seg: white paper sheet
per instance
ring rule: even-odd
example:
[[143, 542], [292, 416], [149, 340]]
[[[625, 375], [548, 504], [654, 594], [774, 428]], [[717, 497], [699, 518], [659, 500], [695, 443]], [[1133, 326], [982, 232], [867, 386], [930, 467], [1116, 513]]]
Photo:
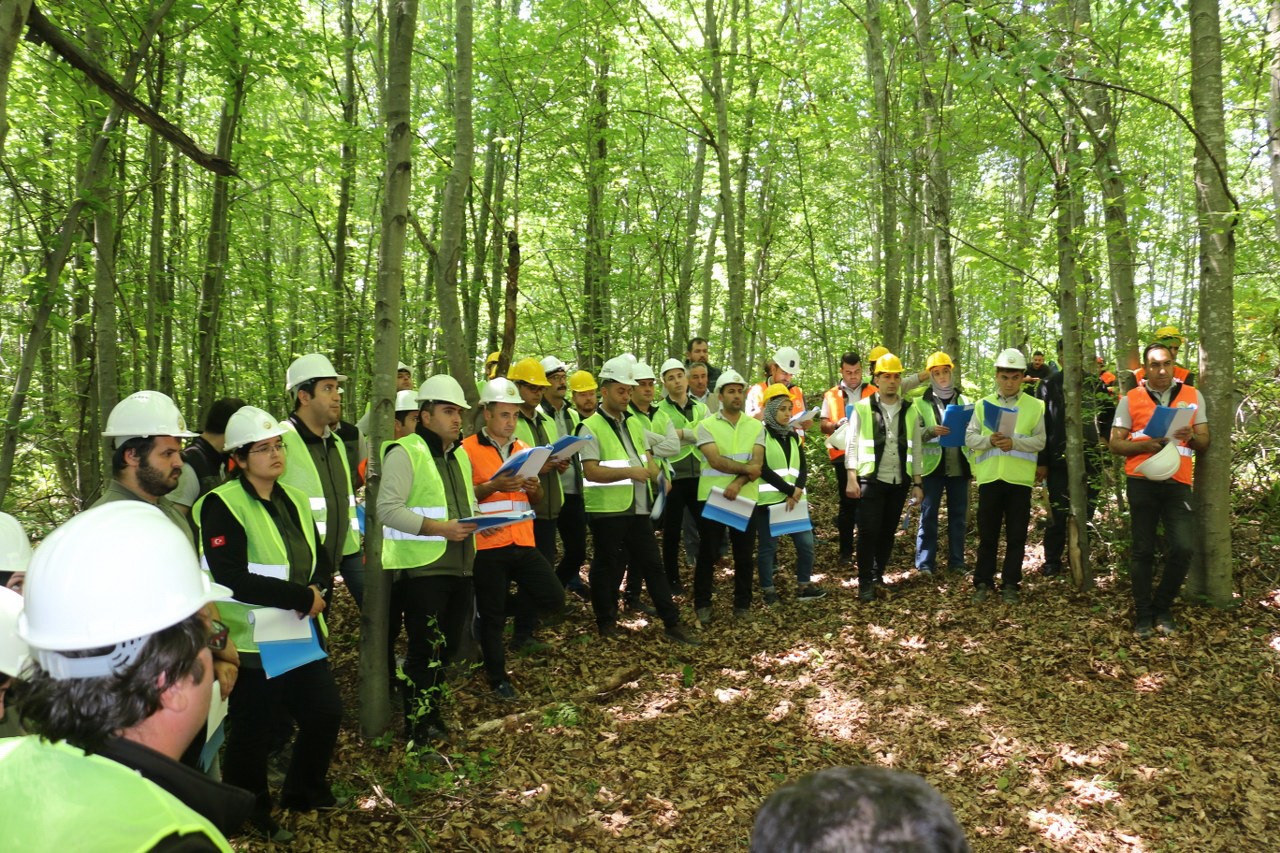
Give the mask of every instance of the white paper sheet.
[[212, 697], [209, 710], [208, 721], [206, 729], [206, 738], [212, 737], [223, 720], [227, 715], [229, 704], [229, 700], [222, 698], [220, 684], [215, 678], [212, 682]]
[[300, 640], [309, 638], [312, 634], [306, 617], [300, 618], [296, 611], [273, 608], [262, 608], [248, 612], [248, 618], [253, 624], [253, 637], [255, 643], [288, 640]]

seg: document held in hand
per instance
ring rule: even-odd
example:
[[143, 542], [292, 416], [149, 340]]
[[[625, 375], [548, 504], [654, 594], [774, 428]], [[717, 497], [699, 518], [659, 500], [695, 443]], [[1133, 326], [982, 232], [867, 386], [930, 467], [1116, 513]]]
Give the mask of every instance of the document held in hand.
[[515, 512], [504, 512], [485, 514], [459, 519], [459, 523], [466, 524], [476, 524], [477, 530], [494, 529], [534, 519], [537, 514], [531, 510]]
[[562, 437], [550, 445], [551, 450], [550, 461], [557, 462], [567, 460], [581, 451], [586, 444], [595, 439], [571, 435]]
[[973, 413], [974, 406], [970, 404], [962, 406], [951, 404], [946, 407], [943, 414], [943, 425], [951, 431], [946, 435], [939, 437], [939, 445], [943, 447], [961, 447], [965, 445], [964, 435]]
[[810, 410], [803, 411], [793, 416], [788, 423], [792, 426], [800, 426], [810, 423], [820, 411], [820, 407], [816, 407]]
[[807, 500], [803, 499], [798, 501], [793, 509], [788, 510], [786, 501], [771, 505], [769, 510], [770, 522], [770, 532], [772, 536], [801, 532], [812, 529]]
[[1160, 438], [1169, 436], [1183, 428], [1191, 425], [1197, 407], [1193, 404], [1185, 407], [1169, 407], [1160, 405], [1156, 407], [1143, 431], [1149, 438]]
[[723, 524], [741, 532], [746, 530], [756, 505], [755, 501], [740, 495], [735, 500], [729, 500], [725, 495], [724, 489], [717, 487], [712, 487], [711, 492], [704, 506], [703, 517]]
[[993, 405], [987, 402], [983, 407], [984, 413], [984, 426], [993, 433], [999, 433], [1007, 437], [1014, 437], [1018, 415], [1018, 410]]
[[514, 454], [496, 471], [490, 481], [502, 476], [513, 475], [521, 479], [536, 477], [552, 452], [552, 446], [540, 446], [527, 449]]
[[321, 647], [314, 619], [306, 618], [299, 620], [307, 634], [306, 639], [287, 639], [262, 642], [255, 637], [266, 678], [270, 679], [314, 661], [327, 657], [327, 653]]

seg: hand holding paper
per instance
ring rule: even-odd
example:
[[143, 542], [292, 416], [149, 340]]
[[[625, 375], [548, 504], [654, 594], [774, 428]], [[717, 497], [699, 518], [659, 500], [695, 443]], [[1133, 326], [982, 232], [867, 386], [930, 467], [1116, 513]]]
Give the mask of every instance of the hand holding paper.
[[790, 425], [798, 427], [804, 426], [811, 423], [820, 410], [818, 406], [810, 410], [802, 411], [794, 416], [789, 420]]
[[558, 463], [568, 460], [579, 453], [586, 444], [594, 439], [571, 435], [562, 437], [551, 444], [551, 460]]

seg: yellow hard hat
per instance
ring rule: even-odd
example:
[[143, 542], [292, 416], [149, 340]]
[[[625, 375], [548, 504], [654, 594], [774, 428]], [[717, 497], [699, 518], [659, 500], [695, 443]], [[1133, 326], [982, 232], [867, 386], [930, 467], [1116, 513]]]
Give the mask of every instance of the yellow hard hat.
[[500, 358], [501, 353], [496, 351], [488, 355], [486, 359], [485, 364], [486, 366], [497, 363]]
[[1161, 341], [1176, 342], [1178, 346], [1184, 343], [1184, 339], [1177, 328], [1172, 326], [1167, 326], [1161, 328], [1156, 331], [1153, 339], [1155, 341]]
[[876, 347], [871, 350], [867, 357], [869, 361], [873, 363], [883, 356], [889, 353], [889, 351], [887, 347], [881, 345]]
[[776, 397], [790, 397], [790, 393], [787, 387], [781, 383], [773, 383], [765, 389], [762, 400], [762, 404], [766, 403], [770, 400]]
[[899, 358], [895, 355], [887, 351], [876, 359], [874, 371], [877, 373], [895, 373], [899, 374], [903, 372], [903, 367]]
[[571, 375], [568, 380], [568, 387], [571, 391], [576, 393], [596, 390], [598, 387], [596, 380], [591, 373], [585, 370], [578, 370]]
[[538, 386], [549, 386], [550, 384], [539, 360], [535, 358], [529, 357], [516, 362], [508, 371], [507, 378], [513, 382], [523, 382]]
[[944, 366], [954, 368], [954, 364], [948, 355], [945, 352], [939, 351], [930, 355], [927, 360], [926, 369], [931, 370], [935, 367]]

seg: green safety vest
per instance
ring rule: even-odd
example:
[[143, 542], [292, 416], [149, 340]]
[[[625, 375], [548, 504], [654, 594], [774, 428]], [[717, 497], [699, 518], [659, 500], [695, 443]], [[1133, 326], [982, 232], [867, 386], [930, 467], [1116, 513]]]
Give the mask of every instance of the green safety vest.
[[[1029, 487], [1034, 485], [1038, 453], [1017, 450], [1003, 451], [992, 447], [974, 457], [973, 468], [976, 481], [981, 484], [1000, 480]], [[1044, 408], [1043, 402], [1021, 392], [1018, 398], [1018, 415], [1015, 428], [1015, 436], [1029, 437], [1043, 416]], [[984, 404], [999, 405], [996, 395], [991, 395], [978, 403], [972, 416], [980, 421], [982, 435], [991, 435], [984, 422]]]
[[[765, 442], [765, 461], [768, 467], [790, 484], [794, 486], [799, 477], [803, 450], [798, 440], [793, 442], [785, 455], [781, 444], [771, 432], [766, 431]], [[788, 496], [779, 491], [762, 478], [759, 482], [759, 494], [756, 504], [767, 506], [783, 502]]]
[[49, 743], [34, 735], [0, 740], [0, 802], [4, 803], [6, 818], [0, 822], [0, 849], [11, 851], [54, 851], [77, 850], [147, 852], [171, 835], [204, 835], [221, 851], [233, 850], [214, 824], [161, 787], [127, 766], [98, 755], [89, 755], [65, 742]]
[[[858, 417], [859, 435], [859, 464], [856, 472], [860, 479], [870, 478], [876, 471], [878, 463], [874, 428], [876, 415], [882, 413], [873, 411], [871, 407], [872, 395], [857, 401], [853, 407]], [[900, 453], [905, 450], [908, 454], [901, 457], [909, 465], [909, 433], [907, 426], [911, 405], [902, 399], [898, 416], [901, 420], [901, 431], [908, 434], [897, 436]], [[906, 473], [908, 480], [912, 476], [909, 466]]]
[[[214, 489], [210, 494], [217, 494], [243, 528], [247, 539], [248, 569], [251, 573], [288, 581], [290, 570], [285, 543], [269, 513], [263, 508], [259, 499], [249, 494], [239, 480], [231, 480]], [[257, 653], [257, 647], [253, 640], [253, 626], [248, 617], [249, 612], [263, 608], [231, 599], [217, 603], [222, 621], [228, 626], [231, 638], [239, 651]], [[314, 575], [317, 547], [315, 527], [304, 523], [310, 519], [307, 497], [301, 490], [282, 483], [278, 483], [295, 507], [312, 556], [308, 580]], [[201, 509], [207, 495], [198, 500], [191, 513], [199, 525]], [[202, 566], [208, 571], [207, 560], [202, 556]]]
[[[608, 483], [593, 481], [584, 476], [583, 487], [585, 509], [589, 513], [621, 513], [634, 506], [635, 483], [629, 479]], [[598, 464], [604, 467], [619, 468], [633, 467], [621, 439], [605, 416], [598, 411], [582, 422], [595, 439], [600, 453]], [[638, 417], [632, 415], [623, 421], [642, 465], [646, 457], [643, 427]]]
[[[547, 436], [547, 444], [552, 444], [561, 437], [555, 419], [544, 412], [539, 405], [535, 410], [534, 418], [538, 418]], [[522, 441], [530, 448], [540, 446], [530, 426], [521, 413], [517, 415], [514, 437]], [[562, 506], [563, 500], [563, 489], [560, 479], [559, 472], [553, 470], [546, 475], [547, 480], [542, 483], [545, 490], [549, 485], [557, 491], [558, 499]], [[544, 497], [544, 502], [548, 499]]]
[[[744, 414], [739, 417], [736, 427], [720, 416], [707, 417], [702, 423], [712, 435], [721, 456], [743, 463], [750, 462], [757, 438], [764, 427], [761, 421]], [[709, 498], [713, 487], [727, 488], [738, 475], [724, 473], [706, 463], [699, 474], [698, 499], [703, 502]], [[752, 480], [742, 486], [739, 496], [755, 502], [758, 495], [759, 480]]]
[[[921, 455], [923, 475], [927, 476], [935, 471], [942, 460], [944, 448], [940, 445], [938, 438], [923, 438], [922, 447], [916, 448], [914, 439], [916, 421], [922, 422], [922, 429], [927, 430], [938, 425], [935, 408], [932, 402], [921, 397], [915, 400], [907, 415], [908, 470], [912, 470], [917, 452]], [[963, 396], [957, 392], [950, 405], [965, 406], [966, 402]]]
[[[441, 521], [448, 519], [448, 507], [445, 486], [430, 449], [424, 440], [418, 434], [411, 434], [398, 440], [386, 443], [383, 448], [383, 459], [392, 446], [401, 446], [409, 456], [413, 473], [412, 487], [405, 503], [407, 509], [425, 518]], [[448, 543], [442, 536], [426, 536], [401, 531], [384, 525], [382, 563], [383, 570], [394, 570], [424, 567], [443, 557]], [[466, 487], [472, 513], [476, 507], [470, 461], [465, 452], [455, 452], [451, 455], [459, 464]]]
[[[656, 413], [652, 421], [655, 432], [665, 433], [667, 423], [672, 423], [677, 430], [695, 429], [700, 422], [710, 415], [706, 405], [689, 396], [693, 403], [694, 416], [690, 421], [676, 405], [664, 399], [656, 405]], [[691, 455], [697, 456], [700, 462], [702, 457], [698, 452], [695, 442], [686, 446], [682, 443], [680, 451], [674, 456], [664, 460], [667, 464], [673, 465]]]
[[[279, 481], [303, 491], [308, 499], [311, 513], [323, 544], [327, 536], [328, 507], [320, 477], [306, 442], [293, 427], [292, 422], [285, 421], [290, 428], [281, 436], [288, 453], [285, 470]], [[345, 475], [344, 485], [347, 491], [348, 509], [348, 532], [342, 551], [343, 557], [360, 551], [360, 532], [355, 496], [350, 487], [352, 481], [349, 462], [345, 446], [335, 436], [334, 450], [339, 453]]]

